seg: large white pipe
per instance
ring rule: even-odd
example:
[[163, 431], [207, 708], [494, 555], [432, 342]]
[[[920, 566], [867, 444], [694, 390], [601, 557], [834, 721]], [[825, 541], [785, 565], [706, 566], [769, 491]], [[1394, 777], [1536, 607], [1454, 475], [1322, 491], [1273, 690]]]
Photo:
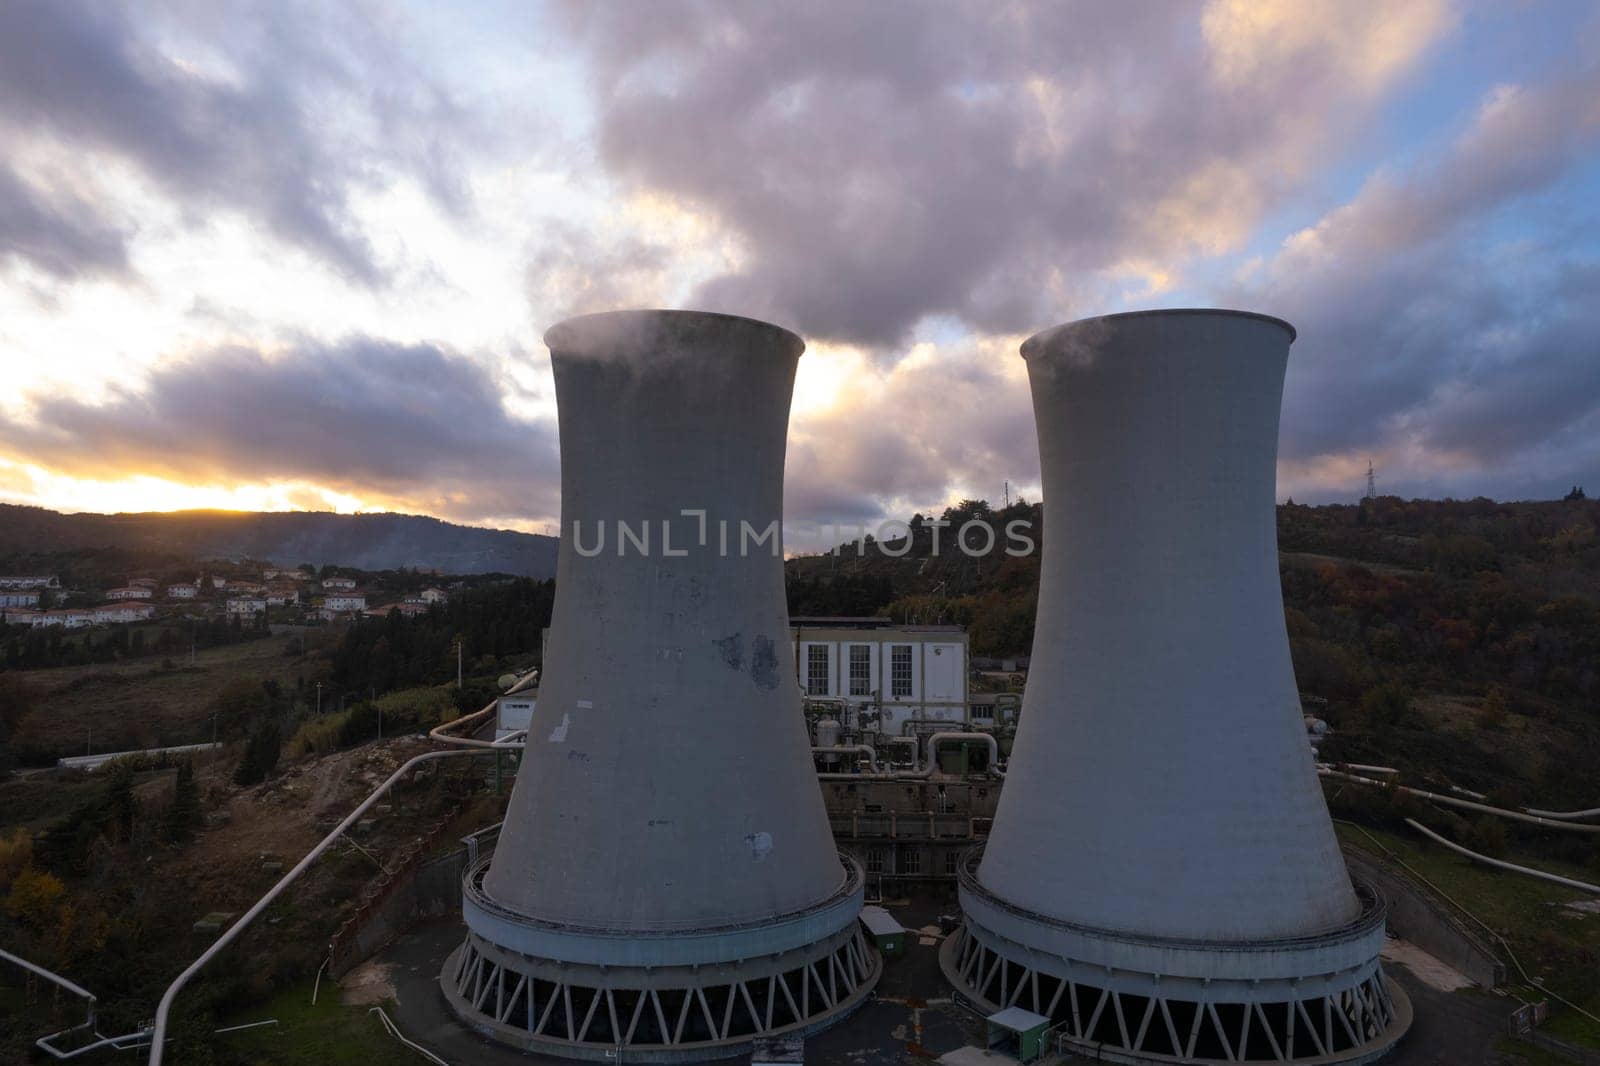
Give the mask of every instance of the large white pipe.
[[1540, 870], [1503, 861], [1466, 848], [1445, 838], [1413, 819], [1406, 818], [1406, 824], [1427, 837], [1447, 848], [1482, 864], [1506, 870], [1566, 887], [1600, 895], [1600, 886], [1550, 873]]
[[482, 750], [465, 748], [427, 752], [414, 757], [402, 765], [344, 819], [270, 889], [242, 916], [230, 926], [167, 987], [159, 1003], [153, 1027], [149, 1066], [159, 1066], [163, 1058], [169, 1014], [177, 996], [192, 978], [232, 942], [280, 895], [295, 881], [396, 783], [421, 764], [445, 758], [482, 755]]
[[857, 754], [865, 756], [871, 772], [878, 773], [878, 767], [875, 750], [871, 745], [859, 744], [855, 745], [812, 746], [810, 750], [814, 754]]
[[1319, 767], [1317, 772], [1321, 775], [1379, 788], [1394, 787], [1404, 793], [1445, 805], [1554, 829], [1587, 834], [1600, 834], [1600, 825], [1590, 825], [1552, 819], [1542, 816], [1516, 811], [1407, 786], [1397, 785], [1331, 769]]

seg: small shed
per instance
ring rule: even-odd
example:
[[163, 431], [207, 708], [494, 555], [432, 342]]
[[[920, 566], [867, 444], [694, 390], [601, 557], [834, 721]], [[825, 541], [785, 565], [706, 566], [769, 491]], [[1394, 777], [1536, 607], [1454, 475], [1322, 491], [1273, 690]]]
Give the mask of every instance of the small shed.
[[1045, 1052], [1045, 1033], [1050, 1024], [1048, 1018], [1013, 1005], [990, 1016], [986, 1020], [987, 1048], [1013, 1055], [1021, 1063], [1032, 1062]]
[[882, 906], [869, 905], [862, 908], [860, 918], [881, 954], [887, 958], [898, 957], [904, 953], [906, 942], [906, 929]]

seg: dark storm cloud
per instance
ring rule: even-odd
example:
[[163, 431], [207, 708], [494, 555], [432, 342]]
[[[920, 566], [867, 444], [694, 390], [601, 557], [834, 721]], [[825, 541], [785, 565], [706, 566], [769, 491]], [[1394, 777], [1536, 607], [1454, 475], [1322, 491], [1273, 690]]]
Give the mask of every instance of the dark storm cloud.
[[92, 209], [80, 198], [58, 191], [53, 196], [18, 177], [14, 172], [0, 163], [0, 263], [8, 258], [25, 259], [49, 274], [66, 280], [83, 275], [125, 275], [128, 265], [123, 233], [96, 218]]
[[[348, 10], [289, 5], [242, 3], [151, 8], [61, 0], [17, 0], [0, 5], [0, 146], [11, 148], [37, 138], [83, 153], [79, 167], [91, 180], [109, 159], [129, 163], [197, 220], [216, 207], [244, 212], [282, 240], [311, 252], [347, 275], [370, 283], [380, 276], [369, 244], [348, 207], [352, 187], [379, 183], [381, 168], [393, 164], [414, 172], [441, 203], [459, 206], [462, 197], [450, 162], [452, 144], [467, 124], [445, 97], [386, 47], [383, 29]], [[56, 272], [75, 255], [70, 233], [58, 244], [22, 244], [17, 252]], [[183, 42], [205, 38], [200, 57], [223, 56], [219, 69], [203, 71], [177, 57]], [[87, 222], [89, 232], [110, 229], [103, 223]]]
[[748, 255], [738, 271], [705, 282], [693, 303], [792, 323], [810, 336], [887, 346], [929, 314], [954, 314], [981, 331], [1024, 331], [1061, 318], [1095, 295], [1096, 276], [1138, 262], [1172, 261], [1241, 238], [1262, 210], [1294, 182], [1286, 167], [1317, 165], [1305, 153], [1356, 124], [1366, 99], [1345, 82], [1339, 49], [1309, 50], [1241, 82], [1217, 75], [1200, 40], [1199, 8], [1187, 3], [1010, 5], [985, 0], [936, 6], [906, 2], [720, 5], [686, 2], [641, 6], [572, 5], [571, 24], [594, 64], [601, 159], [614, 175], [705, 209], [744, 239]]
[[548, 420], [524, 421], [503, 408], [501, 383], [482, 365], [433, 345], [402, 345], [371, 338], [354, 338], [335, 345], [307, 343], [271, 357], [251, 348], [229, 347], [164, 364], [137, 390], [117, 390], [101, 405], [62, 396], [32, 397], [26, 423], [0, 425], [0, 445], [55, 473], [98, 479], [150, 475], [191, 483], [296, 480], [369, 497], [375, 493], [437, 515], [462, 518], [554, 514], [558, 480], [554, 427]]

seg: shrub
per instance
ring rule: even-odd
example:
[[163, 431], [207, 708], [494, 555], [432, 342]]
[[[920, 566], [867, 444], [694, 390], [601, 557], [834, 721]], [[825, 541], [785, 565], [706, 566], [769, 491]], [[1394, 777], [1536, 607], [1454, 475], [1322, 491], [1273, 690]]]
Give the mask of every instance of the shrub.
[[1492, 858], [1504, 857], [1508, 849], [1508, 834], [1502, 820], [1486, 815], [1476, 822], [1468, 836], [1466, 846], [1471, 849]]
[[65, 892], [64, 884], [54, 875], [29, 866], [15, 877], [5, 903], [5, 910], [12, 918], [35, 929], [41, 930], [56, 926]]

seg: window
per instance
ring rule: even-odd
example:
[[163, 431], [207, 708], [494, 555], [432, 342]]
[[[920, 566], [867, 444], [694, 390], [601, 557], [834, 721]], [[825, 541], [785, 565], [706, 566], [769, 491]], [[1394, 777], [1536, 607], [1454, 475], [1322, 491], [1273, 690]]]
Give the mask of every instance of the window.
[[849, 696], [869, 696], [871, 692], [871, 669], [872, 649], [870, 645], [857, 644], [849, 646]]
[[866, 855], [866, 873], [882, 873], [884, 866], [884, 848], [869, 848]]
[[912, 657], [913, 648], [909, 645], [892, 645], [891, 650], [891, 696], [897, 699], [909, 699], [912, 695], [912, 682], [913, 678]]
[[945, 851], [944, 860], [944, 871], [947, 876], [956, 876], [958, 872], [959, 853], [956, 849], [952, 848]]
[[814, 644], [807, 647], [807, 694], [813, 696], [826, 696], [830, 694], [830, 648], [826, 645]]
[[911, 875], [920, 874], [922, 867], [920, 850], [906, 849], [899, 852], [899, 873], [903, 875]]

